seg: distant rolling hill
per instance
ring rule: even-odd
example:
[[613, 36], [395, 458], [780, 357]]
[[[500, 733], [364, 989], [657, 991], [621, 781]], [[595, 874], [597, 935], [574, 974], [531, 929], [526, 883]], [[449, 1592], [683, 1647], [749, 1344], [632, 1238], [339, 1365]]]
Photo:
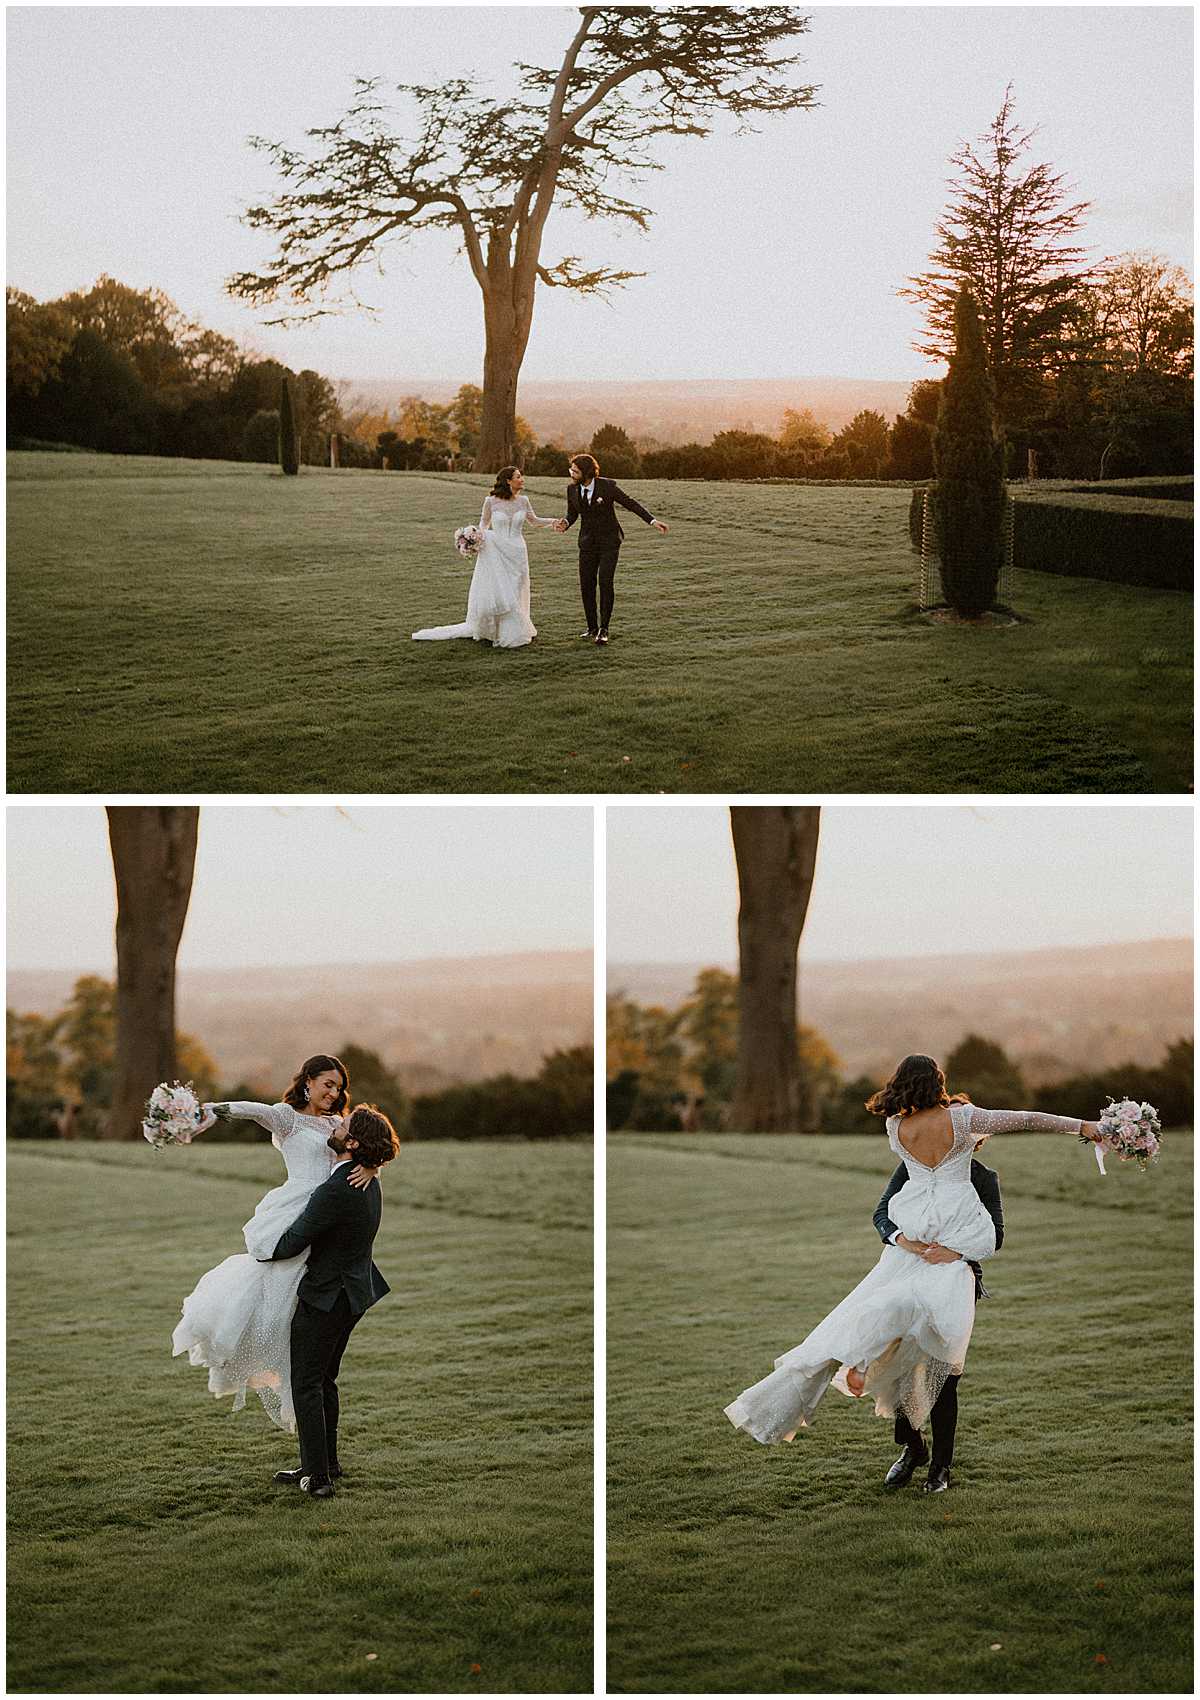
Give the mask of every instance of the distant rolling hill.
[[[1116, 947], [912, 958], [845, 963], [800, 963], [801, 1020], [818, 1030], [836, 1050], [847, 1075], [883, 1076], [906, 1051], [920, 1050], [943, 1056], [970, 1031], [1001, 1044], [1020, 1065], [1032, 1086], [1094, 1067], [1107, 1067], [1134, 1060], [1150, 1065], [1160, 1060], [1166, 1043], [1193, 1034], [1192, 940], [1172, 939]], [[687, 996], [700, 965], [611, 963], [607, 975], [609, 992], [622, 991], [639, 1002], [674, 1008]]]
[[[575, 951], [436, 960], [401, 964], [180, 971], [178, 995], [178, 1026], [197, 1037], [216, 1060], [222, 1083], [251, 1082], [265, 1093], [281, 1093], [301, 1059], [317, 1051], [335, 1051], [349, 1040], [377, 1051], [414, 1093], [509, 1072], [522, 1076], [534, 1075], [547, 1052], [592, 1042], [592, 960], [590, 952]], [[51, 1013], [61, 1007], [77, 975], [64, 970], [15, 970], [8, 975], [8, 1005], [24, 1012]]]
[[[541, 441], [554, 441], [574, 452], [587, 444], [595, 430], [604, 423], [618, 424], [638, 440], [655, 440], [670, 444], [692, 441], [708, 442], [717, 431], [734, 428], [776, 434], [786, 408], [808, 409], [836, 433], [862, 409], [880, 410], [888, 419], [905, 410], [910, 382], [827, 377], [764, 380], [700, 379], [629, 381], [522, 381], [517, 408]], [[451, 380], [343, 380], [338, 387], [348, 401], [359, 396], [373, 408], [394, 411], [405, 397], [418, 396], [436, 405], [449, 401], [463, 382], [479, 382], [476, 378]]]

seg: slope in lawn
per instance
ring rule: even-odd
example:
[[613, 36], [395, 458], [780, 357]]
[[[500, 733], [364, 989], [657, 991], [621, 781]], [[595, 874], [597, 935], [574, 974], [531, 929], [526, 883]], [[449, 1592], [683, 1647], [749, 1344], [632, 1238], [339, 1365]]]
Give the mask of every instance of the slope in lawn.
[[[537, 643], [515, 652], [472, 643], [413, 644], [413, 629], [462, 619], [470, 569], [451, 549], [452, 529], [478, 517], [486, 477], [305, 470], [297, 480], [251, 465], [29, 453], [9, 455], [10, 684], [10, 788], [19, 791], [435, 792], [1130, 791], [1187, 789], [1190, 767], [1190, 597], [1033, 573], [1019, 575], [1014, 598], [1033, 623], [1002, 631], [933, 627], [900, 614], [915, 594], [915, 565], [906, 543], [907, 491], [643, 482], [631, 488], [672, 526], [665, 538], [630, 517], [619, 573], [612, 645], [604, 652], [582, 643], [575, 538], [535, 531], [530, 541]], [[529, 490], [541, 514], [563, 512], [562, 482], [535, 478]]]
[[1002, 1174], [1007, 1222], [1005, 1249], [984, 1270], [992, 1297], [981, 1305], [962, 1383], [954, 1484], [948, 1494], [884, 1493], [881, 1480], [897, 1453], [889, 1424], [832, 1389], [793, 1445], [764, 1449], [729, 1425], [722, 1408], [810, 1330], [874, 1264], [880, 1249], [870, 1216], [894, 1164], [882, 1138], [618, 1137], [610, 1141], [608, 1206], [609, 1686], [612, 1692], [1179, 1692], [1189, 1688], [1191, 1599], [1190, 1135], [1172, 1134], [1158, 1172], [1098, 1175], [1090, 1154], [1071, 1139], [1016, 1134], [990, 1143], [987, 1161]]
[[271, 1426], [256, 1401], [237, 1417], [207, 1394], [205, 1373], [169, 1356], [180, 1301], [202, 1272], [241, 1247], [240, 1225], [281, 1171], [270, 1148], [225, 1146], [157, 1154], [128, 1147], [9, 1145], [9, 1687], [25, 1691], [244, 1692], [591, 1691], [591, 1148], [412, 1144], [384, 1179], [385, 1211], [375, 1255], [393, 1290], [356, 1328], [341, 1373], [344, 1486], [328, 1503], [272, 1485], [272, 1471], [294, 1464], [295, 1440]]

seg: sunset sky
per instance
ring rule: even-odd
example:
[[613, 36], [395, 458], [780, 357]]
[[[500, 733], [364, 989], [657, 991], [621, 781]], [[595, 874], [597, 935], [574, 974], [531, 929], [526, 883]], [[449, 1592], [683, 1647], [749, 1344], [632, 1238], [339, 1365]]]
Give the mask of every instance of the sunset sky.
[[[193, 894], [179, 957], [183, 969], [394, 962], [592, 947], [592, 816], [588, 808], [360, 806], [341, 814], [327, 806], [203, 808]], [[115, 898], [103, 807], [8, 807], [8, 966], [111, 972]]]
[[[543, 257], [571, 254], [648, 273], [606, 305], [543, 289], [524, 375], [540, 379], [843, 376], [908, 380], [931, 370], [910, 348], [920, 317], [894, 290], [923, 265], [944, 200], [948, 155], [987, 125], [1011, 80], [1020, 122], [1041, 127], [1031, 158], [1049, 159], [1094, 206], [1084, 237], [1095, 255], [1148, 247], [1183, 265], [1190, 259], [1192, 14], [1190, 7], [820, 7], [813, 9], [798, 80], [819, 84], [819, 108], [765, 121], [760, 134], [739, 138], [725, 119], [707, 141], [667, 139], [659, 155], [666, 169], [632, 192], [655, 210], [647, 236], [556, 213]], [[555, 63], [576, 22], [572, 9], [539, 7], [381, 7], [20, 7], [8, 9], [9, 173], [8, 282], [43, 299], [89, 285], [104, 271], [135, 287], [161, 286], [188, 315], [296, 368], [310, 364], [332, 378], [479, 379], [482, 345], [479, 294], [449, 235], [427, 234], [386, 254], [382, 276], [366, 271], [358, 289], [382, 313], [326, 319], [313, 329], [266, 330], [259, 314], [223, 295], [223, 278], [266, 259], [270, 245], [238, 224], [238, 210], [273, 187], [269, 165], [245, 146], [252, 132], [300, 146], [305, 128], [333, 123], [344, 113], [355, 74], [406, 82], [464, 76], [501, 95], [513, 89], [513, 59]]]
[[[1188, 807], [1025, 806], [823, 808], [816, 875], [802, 947], [802, 959], [813, 962], [1081, 946], [1192, 935], [1192, 809]], [[607, 959], [616, 963], [733, 964], [736, 960], [737, 878], [726, 808], [637, 809], [609, 806]]]

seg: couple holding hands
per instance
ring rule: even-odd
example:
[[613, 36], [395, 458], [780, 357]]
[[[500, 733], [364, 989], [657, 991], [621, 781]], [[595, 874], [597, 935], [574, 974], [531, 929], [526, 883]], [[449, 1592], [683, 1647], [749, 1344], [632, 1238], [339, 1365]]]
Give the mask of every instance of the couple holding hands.
[[483, 505], [479, 524], [483, 539], [476, 554], [465, 623], [424, 629], [411, 634], [418, 640], [473, 638], [505, 649], [526, 646], [537, 634], [530, 616], [531, 594], [528, 555], [523, 533], [526, 522], [562, 533], [579, 521], [579, 573], [586, 628], [582, 636], [601, 647], [607, 645], [614, 598], [614, 581], [623, 535], [615, 508], [623, 507], [663, 534], [669, 529], [610, 479], [601, 477], [596, 458], [583, 452], [571, 460], [566, 519], [539, 518], [524, 492], [522, 471], [512, 466], [501, 469]]

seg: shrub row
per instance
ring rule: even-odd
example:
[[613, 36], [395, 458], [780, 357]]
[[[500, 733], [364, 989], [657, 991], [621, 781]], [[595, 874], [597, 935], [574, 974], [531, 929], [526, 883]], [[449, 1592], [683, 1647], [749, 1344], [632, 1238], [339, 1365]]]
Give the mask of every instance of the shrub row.
[[1156, 588], [1185, 591], [1192, 589], [1193, 513], [1191, 502], [1114, 495], [1062, 493], [1051, 496], [1024, 496], [1015, 503], [1014, 564], [1022, 568]]
[[[1020, 568], [1150, 587], [1187, 591], [1192, 588], [1193, 520], [1190, 479], [1171, 480], [1172, 495], [1153, 499], [1143, 491], [1162, 488], [1167, 480], [1129, 480], [1113, 486], [1061, 487], [1008, 487], [1014, 502], [1014, 565]], [[912, 549], [920, 551], [924, 489], [915, 488], [909, 503], [908, 528]], [[1175, 492], [1185, 486], [1187, 497]]]

